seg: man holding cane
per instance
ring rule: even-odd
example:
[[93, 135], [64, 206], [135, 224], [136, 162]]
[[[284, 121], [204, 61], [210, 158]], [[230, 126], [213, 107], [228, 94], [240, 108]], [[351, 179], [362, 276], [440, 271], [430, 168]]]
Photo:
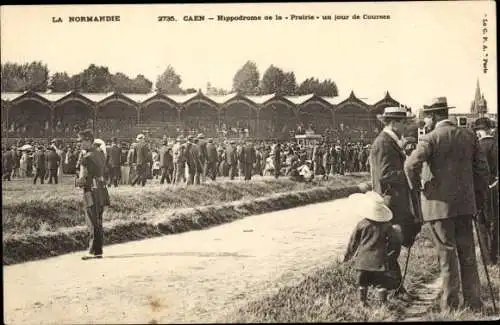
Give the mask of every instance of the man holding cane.
[[103, 250], [103, 233], [102, 218], [105, 206], [110, 205], [109, 196], [103, 176], [105, 164], [105, 160], [98, 153], [93, 143], [94, 137], [91, 130], [84, 130], [78, 134], [78, 141], [81, 145], [81, 147], [84, 152], [81, 161], [79, 175], [75, 181], [75, 185], [83, 189], [85, 211], [90, 233], [89, 254], [82, 257], [82, 261], [94, 258], [102, 258]]
[[[441, 271], [442, 284], [441, 295], [441, 309], [444, 311], [458, 308], [459, 300], [460, 280], [462, 286], [464, 306], [477, 310], [482, 309], [482, 304], [473, 233], [473, 217], [482, 207], [488, 184], [488, 166], [473, 130], [457, 127], [448, 117], [449, 107], [445, 96], [434, 99], [430, 105], [423, 108], [424, 120], [427, 128], [431, 131], [422, 137], [414, 150], [405, 162], [405, 170], [413, 190], [419, 190], [422, 186], [421, 201], [423, 221], [429, 226], [438, 255]], [[426, 169], [421, 177], [422, 167]]]

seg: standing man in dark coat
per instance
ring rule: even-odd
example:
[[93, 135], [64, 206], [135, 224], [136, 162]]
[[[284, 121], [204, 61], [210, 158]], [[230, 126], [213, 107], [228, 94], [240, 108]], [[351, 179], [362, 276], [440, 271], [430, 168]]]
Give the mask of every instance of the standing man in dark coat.
[[171, 153], [171, 149], [167, 146], [168, 142], [167, 138], [162, 140], [162, 145], [159, 150], [160, 165], [161, 171], [161, 175], [160, 184], [164, 184], [165, 180], [166, 180], [169, 185], [172, 181], [171, 176], [171, 172], [173, 169], [173, 158]]
[[78, 141], [80, 142], [83, 155], [80, 166], [80, 170], [77, 178], [75, 181], [75, 185], [83, 189], [84, 199], [84, 204], [89, 227], [90, 236], [89, 243], [89, 254], [82, 257], [83, 260], [95, 258], [102, 258], [103, 250], [103, 232], [102, 219], [105, 206], [109, 206], [109, 196], [105, 184], [103, 174], [104, 174], [105, 162], [93, 144], [94, 140], [93, 134], [91, 130], [84, 130], [78, 134]]
[[441, 295], [441, 311], [456, 309], [459, 304], [460, 282], [461, 282], [464, 306], [477, 310], [482, 309], [481, 286], [478, 274], [474, 241], [472, 218], [482, 207], [487, 189], [489, 172], [486, 158], [480, 147], [477, 137], [471, 129], [458, 127], [448, 119], [448, 106], [446, 97], [439, 97], [434, 99], [430, 105], [423, 108], [425, 126], [430, 132], [422, 136], [415, 149], [405, 161], [405, 170], [412, 187], [417, 190], [422, 189], [421, 202], [423, 222], [428, 223], [438, 255], [441, 271], [442, 284]]
[[273, 150], [273, 157], [274, 171], [274, 175], [276, 179], [278, 179], [280, 174], [281, 166], [281, 144], [278, 142], [274, 145]]
[[40, 178], [40, 183], [44, 185], [44, 178], [46, 166], [46, 161], [45, 157], [44, 148], [43, 146], [39, 146], [37, 151], [35, 152], [34, 157], [35, 176], [34, 177], [33, 184], [36, 184], [37, 179]]
[[134, 149], [135, 153], [136, 175], [132, 182], [132, 187], [139, 182], [144, 187], [147, 181], [148, 172], [147, 167], [148, 169], [149, 155], [149, 149], [145, 141], [145, 137], [143, 134], [139, 134], [136, 139], [137, 143]]
[[499, 202], [498, 198], [499, 194], [498, 187], [498, 147], [497, 140], [493, 137], [492, 132], [494, 128], [490, 119], [483, 117], [476, 120], [474, 124], [474, 128], [479, 139], [479, 144], [486, 157], [489, 166], [488, 191], [482, 212], [479, 219], [480, 223], [481, 232], [483, 236], [483, 243], [486, 244], [488, 252], [488, 262], [494, 265], [498, 263], [499, 245], [499, 213], [498, 208]]
[[195, 183], [195, 176], [197, 172], [197, 168], [198, 160], [197, 151], [199, 151], [195, 148], [194, 137], [192, 136], [188, 136], [187, 141], [185, 145], [185, 151], [186, 163], [188, 170], [188, 178], [186, 183], [187, 185], [191, 185]]
[[235, 141], [233, 140], [232, 139], [226, 149], [226, 160], [228, 167], [230, 180], [233, 180], [237, 173], [237, 166], [238, 162], [237, 158], [237, 154], [235, 146]]
[[212, 181], [216, 181], [217, 170], [218, 154], [217, 149], [214, 143], [212, 138], [209, 138], [207, 143], [206, 146], [206, 166], [205, 175], [209, 177]]
[[204, 182], [207, 175], [207, 167], [208, 169], [207, 160], [207, 154], [208, 156], [207, 149], [207, 141], [206, 143], [204, 134], [201, 133], [197, 135], [199, 149], [200, 151], [200, 160], [202, 172], [200, 173], [201, 175], [201, 181], [203, 181]]
[[[402, 147], [402, 136], [408, 119], [413, 117], [408, 116], [406, 109], [401, 107], [386, 107], [383, 114], [378, 114], [377, 117], [385, 126], [374, 141], [370, 151], [369, 157], [370, 161], [373, 191], [380, 194], [393, 214], [392, 224], [396, 225], [400, 228], [403, 239], [402, 245], [409, 248], [413, 243], [421, 227], [412, 208], [412, 204], [410, 188], [404, 170], [404, 164], [406, 157]], [[390, 265], [394, 275], [399, 278], [402, 278], [400, 267], [397, 260], [399, 256], [399, 252], [393, 256]], [[400, 292], [409, 295], [403, 287]]]
[[11, 181], [12, 169], [13, 171], [14, 163], [14, 149], [10, 150], [5, 150], [2, 154], [2, 161], [3, 175], [3, 179], [6, 180]]
[[107, 163], [109, 170], [109, 186], [113, 185], [117, 188], [119, 180], [121, 177], [121, 163], [122, 165], [121, 157], [122, 155], [121, 148], [118, 146], [116, 137], [111, 138], [111, 145], [107, 152]]
[[256, 152], [254, 147], [251, 141], [247, 140], [245, 145], [242, 149], [242, 157], [244, 173], [244, 180], [251, 180], [252, 175], [253, 171], [253, 165], [255, 164], [256, 160]]
[[58, 185], [58, 171], [61, 161], [61, 156], [56, 153], [56, 149], [54, 146], [50, 146], [49, 151], [46, 158], [47, 160], [47, 166], [49, 173], [49, 184], [53, 184], [53, 182]]

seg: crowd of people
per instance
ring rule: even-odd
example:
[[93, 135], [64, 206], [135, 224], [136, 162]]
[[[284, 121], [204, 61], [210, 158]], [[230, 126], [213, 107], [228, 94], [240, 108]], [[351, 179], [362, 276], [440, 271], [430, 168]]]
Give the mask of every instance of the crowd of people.
[[[214, 180], [218, 177], [242, 177], [248, 179], [255, 175], [288, 176], [297, 180], [301, 180], [300, 174], [312, 175], [304, 179], [309, 180], [316, 177], [326, 178], [330, 175], [358, 172], [367, 172], [369, 168], [368, 158], [369, 146], [361, 143], [330, 143], [322, 142], [307, 146], [298, 144], [293, 141], [253, 141], [246, 138], [229, 139], [219, 138], [205, 138], [204, 134], [193, 135], [191, 131], [187, 136], [182, 135], [174, 139], [164, 136], [162, 140], [150, 139], [141, 133], [132, 144], [121, 143], [114, 137], [107, 143], [96, 143], [96, 148], [104, 153], [107, 162], [105, 176], [110, 185], [135, 185], [134, 180], [139, 173], [145, 181], [159, 178], [161, 183], [185, 184], [198, 183], [208, 178]], [[69, 143], [65, 145], [62, 140], [55, 139], [49, 144], [34, 143], [30, 141], [19, 141], [16, 146], [2, 148], [4, 181], [14, 178], [32, 178], [35, 183], [39, 178], [43, 185], [45, 178], [34, 177], [41, 169], [48, 179], [50, 169], [58, 170], [54, 184], [65, 174], [74, 175], [78, 170], [81, 153], [78, 143]], [[190, 183], [190, 174], [195, 178]], [[54, 151], [59, 158], [53, 158]], [[46, 158], [44, 163], [41, 157]]]

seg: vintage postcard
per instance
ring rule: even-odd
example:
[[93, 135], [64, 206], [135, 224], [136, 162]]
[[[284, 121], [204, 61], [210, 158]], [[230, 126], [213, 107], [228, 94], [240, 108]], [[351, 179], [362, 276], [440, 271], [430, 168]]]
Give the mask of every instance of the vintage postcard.
[[1, 6], [1, 108], [4, 322], [8, 324], [181, 323], [226, 322], [334, 322], [463, 320], [498, 318], [498, 182], [496, 2], [492, 1], [273, 3], [80, 5]]

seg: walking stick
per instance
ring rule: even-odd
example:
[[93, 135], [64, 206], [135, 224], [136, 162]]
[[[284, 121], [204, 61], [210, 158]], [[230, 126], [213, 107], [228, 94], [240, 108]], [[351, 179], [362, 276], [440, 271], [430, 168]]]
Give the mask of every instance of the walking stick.
[[[422, 213], [420, 201], [420, 195], [419, 191], [414, 190], [410, 190], [410, 196], [411, 200], [410, 204], [414, 205], [413, 206], [417, 221], [421, 224], [423, 220], [422, 215]], [[409, 264], [409, 260], [411, 253], [411, 249], [416, 241], [416, 236], [413, 242], [408, 249], [407, 254], [404, 270], [400, 284], [397, 290], [396, 289], [396, 293], [402, 293], [402, 290], [405, 278], [407, 274], [408, 264]]]
[[404, 270], [402, 278], [399, 286], [396, 291], [396, 294], [401, 293], [402, 293], [402, 290], [404, 282], [405, 277], [406, 277], [408, 265], [409, 264], [409, 260], [411, 253], [411, 249], [413, 245], [413, 244], [408, 248], [407, 255]]
[[477, 222], [477, 218], [481, 212], [480, 210], [479, 213], [474, 216], [473, 219], [474, 226], [476, 230], [476, 233], [480, 250], [482, 260], [489, 288], [489, 289], [493, 304], [494, 313], [497, 313], [496, 303], [495, 302], [495, 298], [488, 271], [486, 263], [486, 261], [483, 244], [481, 239], [481, 235], [479, 234], [479, 230]]

